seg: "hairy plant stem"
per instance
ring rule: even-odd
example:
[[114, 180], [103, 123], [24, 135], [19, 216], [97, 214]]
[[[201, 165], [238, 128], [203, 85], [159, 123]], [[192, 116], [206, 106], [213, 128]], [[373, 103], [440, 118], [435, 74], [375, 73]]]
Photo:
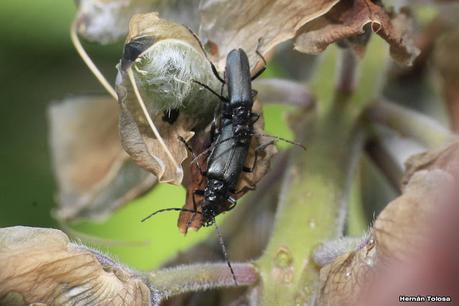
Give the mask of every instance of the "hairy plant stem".
[[340, 237], [343, 231], [347, 200], [355, 164], [361, 150], [361, 141], [358, 116], [349, 104], [340, 97], [327, 112], [317, 117], [311, 125], [303, 124], [300, 129], [305, 132], [300, 140], [308, 146], [307, 152], [293, 150], [284, 180], [272, 236], [264, 255], [255, 262], [260, 272], [262, 289], [260, 305], [310, 305], [317, 288], [319, 273], [318, 267], [313, 263], [311, 256], [314, 249], [319, 243]]
[[[225, 288], [234, 286], [234, 281], [226, 263], [217, 263], [213, 264], [199, 264], [178, 266], [171, 268], [167, 268], [149, 273], [147, 277], [152, 287], [153, 300], [157, 303], [173, 296], [189, 292], [204, 290], [211, 288]], [[255, 284], [258, 279], [258, 275], [253, 265], [248, 263], [233, 263], [233, 267], [235, 275], [238, 281], [239, 286], [250, 286]]]
[[393, 103], [380, 101], [370, 104], [366, 111], [366, 116], [370, 121], [374, 121], [391, 128], [395, 130], [404, 136], [413, 138], [429, 148], [434, 148], [443, 145], [448, 142], [452, 141], [456, 138], [449, 130], [443, 127], [438, 123], [430, 118], [420, 113], [402, 107]]
[[301, 83], [289, 80], [281, 79], [261, 79], [253, 81], [253, 88], [258, 91], [258, 98], [265, 104], [281, 104], [285, 105], [298, 106], [309, 109], [314, 107], [315, 102], [315, 98], [308, 87]]

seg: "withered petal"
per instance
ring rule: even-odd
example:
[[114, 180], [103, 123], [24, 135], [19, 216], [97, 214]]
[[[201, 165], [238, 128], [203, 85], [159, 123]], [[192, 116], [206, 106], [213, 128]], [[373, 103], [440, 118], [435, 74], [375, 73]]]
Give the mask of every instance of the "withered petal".
[[43, 304], [50, 305], [150, 305], [150, 289], [139, 276], [132, 271], [95, 251], [70, 242], [67, 236], [59, 230], [18, 226], [0, 229], [0, 303], [19, 302], [15, 305]]
[[50, 125], [50, 141], [53, 164], [58, 184], [58, 208], [55, 215], [60, 219], [69, 220], [84, 218], [100, 220], [109, 216], [114, 210], [150, 189], [156, 181], [155, 177], [133, 163], [121, 147], [118, 126], [118, 107], [116, 101], [107, 96], [81, 96], [83, 97], [68, 98], [61, 102], [51, 105], [48, 112]]

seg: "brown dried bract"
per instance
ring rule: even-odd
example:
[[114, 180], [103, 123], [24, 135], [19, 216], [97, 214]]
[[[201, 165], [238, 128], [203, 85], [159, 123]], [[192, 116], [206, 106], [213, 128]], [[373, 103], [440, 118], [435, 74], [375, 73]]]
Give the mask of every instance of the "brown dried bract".
[[354, 250], [338, 257], [330, 264], [320, 270], [321, 289], [318, 301], [320, 306], [331, 305], [354, 305], [361, 299], [361, 295], [366, 293], [367, 288], [376, 275], [382, 275], [384, 269], [394, 263], [410, 263], [417, 257], [432, 236], [433, 227], [441, 212], [449, 205], [453, 193], [454, 181], [451, 175], [441, 169], [421, 170], [412, 175], [402, 195], [387, 205], [377, 218], [370, 233], [370, 237]]
[[140, 277], [128, 269], [116, 263], [107, 257], [85, 247], [69, 242], [68, 237], [59, 230], [25, 227], [18, 226], [0, 229], [0, 305], [28, 305], [32, 304], [59, 305], [150, 305], [150, 290]]
[[374, 241], [369, 237], [363, 244], [343, 255], [337, 257], [332, 263], [325, 266], [320, 270], [320, 281], [321, 285], [317, 302], [317, 306], [354, 305], [358, 298], [358, 293], [362, 285], [368, 282], [372, 276], [371, 272], [376, 262], [376, 251]]
[[409, 13], [405, 10], [403, 10], [397, 14], [386, 11], [383, 7], [368, 0], [358, 0], [356, 1], [341, 1], [326, 14], [319, 18], [307, 24], [300, 30], [295, 43], [295, 48], [301, 52], [313, 54], [317, 54], [323, 51], [329, 44], [349, 38], [354, 38], [354, 42], [350, 42], [358, 54], [362, 54], [364, 50], [364, 46], [355, 41], [355, 37], [366, 35], [366, 31], [367, 27], [387, 41], [390, 46], [390, 51], [393, 58], [398, 62], [404, 64], [411, 64], [420, 51], [415, 47], [412, 37], [411, 20]]
[[[203, 175], [201, 171], [207, 171], [207, 162], [208, 154], [199, 155], [210, 146], [208, 133], [203, 133], [192, 138], [189, 144], [194, 154], [199, 158], [194, 162], [188, 162], [190, 169], [187, 173], [190, 174], [184, 179], [186, 191], [186, 199], [183, 208], [191, 210], [195, 210], [195, 202], [196, 204], [196, 211], [201, 212], [201, 206], [203, 198], [199, 196], [194, 196], [194, 191], [204, 189], [207, 185], [207, 178]], [[181, 211], [177, 223], [180, 232], [186, 234], [189, 228], [197, 230], [201, 227], [202, 217], [201, 213], [195, 214], [194, 217], [192, 212]], [[192, 218], [194, 220], [189, 224]], [[192, 156], [191, 159], [195, 159]]]
[[201, 25], [203, 33], [219, 48], [215, 50], [215, 61], [220, 69], [224, 67], [226, 56], [233, 48], [242, 48], [247, 52], [252, 69], [259, 60], [255, 52], [259, 38], [261, 40], [260, 51], [264, 54], [279, 44], [294, 37], [298, 30], [305, 24], [326, 13], [339, 0], [259, 0], [253, 1], [235, 0], [229, 1], [205, 0], [201, 3]]
[[431, 230], [432, 224], [431, 220], [435, 218], [436, 212], [441, 211], [451, 194], [451, 188], [454, 181], [452, 176], [443, 170], [437, 169], [431, 170], [421, 170], [412, 175], [408, 183], [405, 187], [402, 195], [390, 203], [379, 215], [373, 227], [379, 256], [389, 259], [408, 260], [417, 253], [419, 246], [423, 245]]
[[405, 164], [406, 170], [402, 182], [402, 188], [406, 188], [406, 186], [416, 172], [423, 170], [429, 170], [440, 169], [448, 173], [457, 179], [459, 176], [459, 142], [454, 142], [441, 148], [414, 155], [407, 160]]
[[[134, 62], [127, 67], [118, 66], [119, 72], [117, 80], [117, 90], [120, 106], [120, 126], [121, 140], [123, 147], [136, 163], [156, 175], [159, 181], [180, 184], [183, 177], [183, 170], [181, 164], [187, 157], [187, 150], [180, 140], [179, 136], [188, 141], [194, 134], [192, 129], [202, 126], [206, 126], [211, 120], [215, 106], [219, 100], [191, 80], [195, 79], [212, 86], [214, 77], [206, 57], [196, 37], [185, 27], [159, 18], [156, 12], [132, 17], [130, 24], [130, 30], [127, 40], [129, 42], [140, 37], [150, 37], [152, 45]], [[128, 73], [131, 73], [147, 111], [162, 140], [164, 145], [153, 131], [141, 106]], [[142, 70], [143, 65], [160, 62], [160, 57], [149, 58], [156, 47], [160, 49], [161, 60], [166, 66], [154, 71]], [[169, 65], [175, 65], [178, 61], [183, 61], [187, 75], [180, 74], [184, 79], [179, 81], [173, 73], [168, 71]], [[174, 122], [167, 122], [164, 118], [164, 114], [171, 110], [178, 110], [179, 114]], [[162, 80], [157, 84], [149, 84], [150, 80]]]
[[118, 128], [118, 105], [109, 97], [99, 96], [66, 99], [60, 103], [53, 104], [49, 110], [50, 134], [50, 141], [55, 173], [58, 185], [58, 206], [56, 214], [59, 219], [70, 220], [81, 218], [96, 219], [100, 220], [107, 217], [117, 208], [143, 193], [152, 187], [156, 181], [155, 177], [136, 165], [123, 150], [121, 146]]

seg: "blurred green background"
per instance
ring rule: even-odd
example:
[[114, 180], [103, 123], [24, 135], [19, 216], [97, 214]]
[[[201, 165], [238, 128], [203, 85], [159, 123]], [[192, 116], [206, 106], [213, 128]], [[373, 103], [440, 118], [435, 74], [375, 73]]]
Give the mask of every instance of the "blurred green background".
[[[58, 227], [57, 221], [52, 218], [52, 210], [55, 205], [54, 195], [55, 187], [48, 145], [46, 113], [49, 104], [70, 96], [92, 93], [104, 93], [102, 88], [80, 59], [69, 39], [69, 27], [76, 10], [74, 2], [70, 0], [16, 0], [0, 2], [0, 106], [1, 110], [0, 129], [1, 148], [0, 153], [0, 227], [19, 225], [46, 227]], [[91, 244], [135, 268], [149, 269], [158, 265], [176, 252], [205, 237], [210, 231], [204, 228], [197, 233], [192, 232], [185, 237], [179, 234], [176, 225], [177, 213], [164, 214], [146, 223], [140, 223], [141, 219], [152, 211], [164, 207], [183, 206], [185, 191], [180, 187], [163, 184], [150, 193], [119, 210], [106, 222], [99, 224], [85, 222], [70, 225], [74, 231], [100, 238], [100, 243]], [[121, 54], [122, 44], [102, 46], [84, 43], [88, 52], [111, 82], [115, 76], [115, 66]], [[281, 119], [285, 107], [271, 106], [266, 109], [269, 124], [268, 131], [287, 138], [293, 137]], [[85, 243], [92, 241], [83, 235], [75, 235]], [[274, 69], [270, 67], [267, 75], [272, 74]]]

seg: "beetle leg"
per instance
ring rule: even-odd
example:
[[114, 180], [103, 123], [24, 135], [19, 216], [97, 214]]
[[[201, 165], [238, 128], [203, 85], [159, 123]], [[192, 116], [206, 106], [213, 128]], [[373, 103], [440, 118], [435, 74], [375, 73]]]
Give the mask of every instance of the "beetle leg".
[[251, 79], [252, 81], [259, 77], [266, 69], [267, 67], [266, 66], [262, 67], [259, 71], [256, 72], [254, 76], [251, 77]]
[[247, 191], [251, 191], [256, 189], [256, 186], [254, 185], [246, 185], [248, 186], [244, 186], [243, 188], [238, 191], [231, 192], [233, 193], [232, 194], [236, 195], [247, 192]]
[[252, 112], [251, 114], [252, 120], [252, 124], [256, 123], [259, 119], [260, 117], [260, 113], [258, 113]]
[[185, 146], [190, 152], [192, 156], [193, 160], [196, 160], [196, 165], [202, 176], [204, 176], [206, 175], [206, 171], [203, 171], [197, 159], [198, 158], [191, 147], [185, 140], [182, 136], [178, 136], [178, 138]]
[[203, 87], [216, 96], [221, 100], [225, 102], [228, 102], [228, 99], [225, 97], [221, 95], [216, 92], [211, 88], [207, 85], [203, 83], [193, 79], [191, 81], [198, 84]]
[[264, 65], [260, 70], [256, 72], [254, 76], [251, 77], [251, 79], [252, 81], [259, 77], [266, 69], [267, 68], [267, 64], [266, 60], [263, 56], [259, 50], [262, 40], [262, 38], [261, 37], [258, 41], [257, 47], [255, 53], [260, 57], [263, 62]]
[[225, 83], [224, 79], [220, 77], [216, 68], [212, 61], [208, 58], [207, 53], [201, 41], [197, 35], [190, 27], [186, 27], [188, 30], [194, 37], [198, 43], [203, 53], [210, 64], [213, 72], [217, 79], [224, 84], [226, 84]]
[[259, 152], [265, 149], [267, 146], [272, 145], [275, 143], [275, 140], [271, 140], [270, 142], [263, 144], [262, 144], [255, 148], [255, 154], [253, 163], [251, 167], [248, 167], [244, 166], [242, 170], [245, 172], [250, 173], [252, 173], [254, 170], [256, 166], [257, 161]]
[[227, 211], [231, 210], [232, 209], [236, 206], [237, 202], [232, 196], [228, 196], [227, 201], [231, 204], [228, 208]]

